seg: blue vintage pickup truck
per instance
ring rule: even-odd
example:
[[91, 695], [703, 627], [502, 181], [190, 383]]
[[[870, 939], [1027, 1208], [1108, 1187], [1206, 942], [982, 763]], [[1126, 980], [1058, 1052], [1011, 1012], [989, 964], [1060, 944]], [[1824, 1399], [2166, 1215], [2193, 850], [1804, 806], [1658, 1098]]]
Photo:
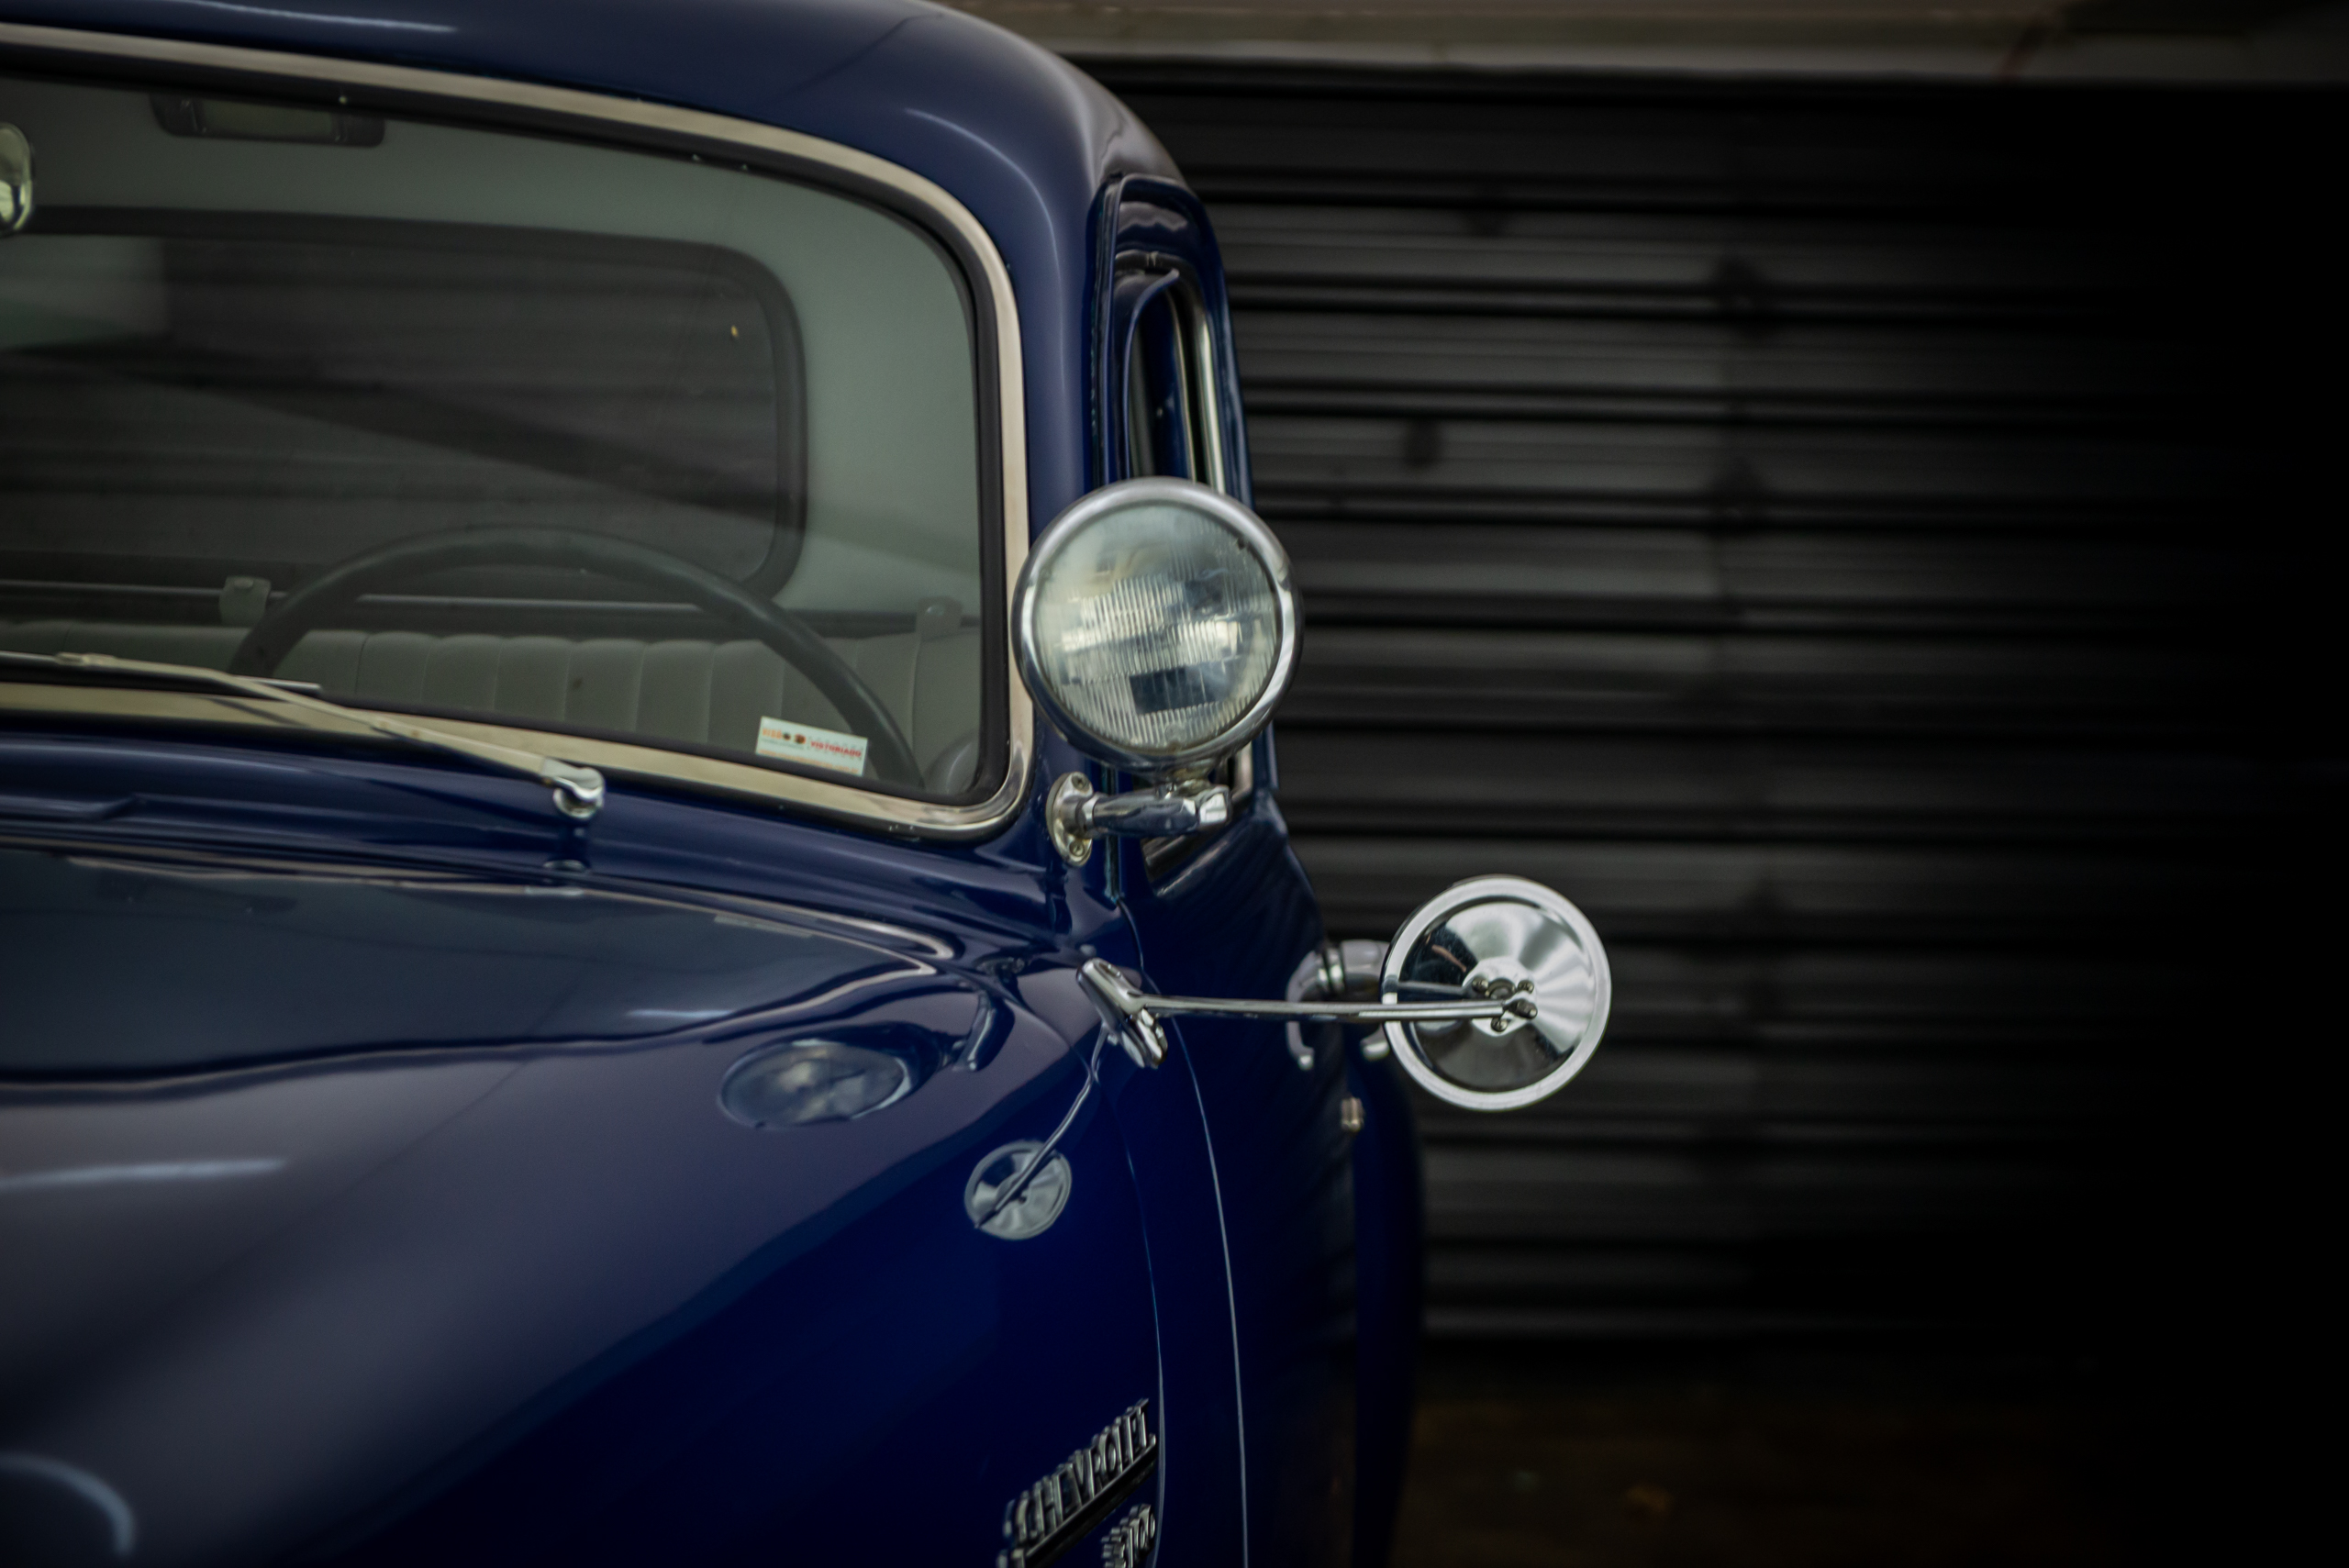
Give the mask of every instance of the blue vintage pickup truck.
[[1559, 1088], [1597, 1048], [1609, 1005], [1604, 950], [1570, 903], [1507, 875], [1452, 888], [1385, 944], [1330, 941], [1283, 827], [1268, 721], [1296, 662], [1299, 615], [1280, 543], [1253, 514], [1222, 275], [1208, 218], [1151, 134], [1074, 69], [979, 22], [908, 0], [0, 0], [0, 1559], [11, 1562], [1254, 1564], [1383, 1562], [1401, 1478], [1418, 1316], [1418, 1182], [1407, 1075], [1455, 1104], [1506, 1110]]

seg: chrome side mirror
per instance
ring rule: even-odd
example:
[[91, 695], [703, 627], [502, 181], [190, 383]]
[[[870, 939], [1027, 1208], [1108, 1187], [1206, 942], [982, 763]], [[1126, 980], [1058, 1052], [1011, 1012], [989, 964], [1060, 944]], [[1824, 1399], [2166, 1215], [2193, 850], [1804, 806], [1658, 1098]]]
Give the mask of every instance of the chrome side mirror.
[[1382, 1001], [1409, 1001], [1433, 996], [1531, 1000], [1535, 1009], [1528, 1017], [1460, 1021], [1390, 1018], [1385, 1024], [1386, 1041], [1408, 1073], [1435, 1097], [1470, 1109], [1499, 1111], [1531, 1104], [1560, 1089], [1587, 1064], [1603, 1034], [1611, 1005], [1611, 973], [1603, 946], [1587, 918], [1573, 904], [1543, 885], [1515, 876], [1489, 876], [1460, 883], [1423, 906], [1406, 922], [1386, 954], [1379, 982]]
[[34, 205], [34, 164], [32, 150], [27, 138], [16, 125], [0, 122], [0, 237], [9, 236], [23, 228], [31, 217]]
[[[1382, 956], [1373, 944], [1351, 943], [1325, 953], [1321, 988], [1327, 1000], [1282, 1002], [1154, 995], [1102, 960], [1090, 960], [1080, 971], [1108, 1026], [1139, 1064], [1155, 1067], [1169, 1051], [1161, 1018], [1182, 1014], [1380, 1023], [1385, 1042], [1413, 1078], [1440, 1099], [1472, 1109], [1498, 1111], [1534, 1103], [1561, 1088], [1586, 1065], [1603, 1035], [1611, 1002], [1611, 976], [1603, 946], [1587, 919], [1566, 899], [1541, 884], [1518, 877], [1490, 876], [1458, 884], [1412, 915]], [[1377, 960], [1375, 1001], [1335, 999], [1363, 986], [1371, 960]]]
[[1286, 555], [1262, 520], [1230, 496], [1191, 481], [1150, 477], [1112, 484], [1079, 499], [1041, 535], [1021, 571], [1014, 597], [1013, 635], [1019, 671], [1041, 711], [1085, 755], [1148, 781], [1153, 787], [1127, 795], [1103, 797], [1080, 773], [1056, 780], [1047, 800], [1052, 840], [1065, 860], [1082, 864], [1097, 835], [1170, 836], [1209, 828], [1229, 819], [1229, 793], [1208, 780], [1214, 766], [1251, 740], [1270, 717], [1295, 669], [1298, 619]]

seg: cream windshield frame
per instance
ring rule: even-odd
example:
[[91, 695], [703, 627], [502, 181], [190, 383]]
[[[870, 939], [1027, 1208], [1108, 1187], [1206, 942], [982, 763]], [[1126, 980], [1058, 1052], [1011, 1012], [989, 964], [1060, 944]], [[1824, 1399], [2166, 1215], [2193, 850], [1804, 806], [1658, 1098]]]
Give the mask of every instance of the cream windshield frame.
[[[323, 57], [0, 22], [0, 50], [23, 52], [50, 66], [86, 62], [204, 72], [221, 87], [303, 98], [345, 87], [387, 100], [383, 107], [478, 120], [483, 110], [527, 115], [533, 128], [623, 142], [634, 131], [639, 150], [733, 151], [772, 172], [825, 182], [851, 195], [884, 193], [896, 211], [926, 220], [968, 269], [980, 374], [992, 371], [992, 408], [983, 409], [982, 456], [993, 460], [1001, 527], [1001, 604], [992, 606], [998, 625], [1008, 748], [1001, 782], [985, 800], [946, 806], [703, 755], [504, 723], [435, 715], [434, 728], [500, 745], [556, 754], [610, 774], [763, 801], [863, 826], [928, 838], [979, 839], [1004, 827], [1024, 806], [1035, 767], [1034, 706], [1014, 666], [1009, 632], [1012, 593], [1027, 554], [1029, 517], [1020, 321], [1008, 268], [977, 217], [935, 182], [873, 155], [805, 134], [715, 114], [515, 81]], [[0, 681], [0, 712], [88, 715], [283, 728], [287, 718], [231, 695], [182, 691], [71, 688]], [[305, 728], [340, 728], [323, 717]]]

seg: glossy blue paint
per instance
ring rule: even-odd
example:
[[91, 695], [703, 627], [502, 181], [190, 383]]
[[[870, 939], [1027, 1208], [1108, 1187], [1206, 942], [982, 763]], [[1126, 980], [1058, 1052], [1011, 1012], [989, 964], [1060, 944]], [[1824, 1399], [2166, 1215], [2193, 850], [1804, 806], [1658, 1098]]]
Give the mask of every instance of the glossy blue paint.
[[1356, 1562], [1383, 1564], [1389, 1558], [1407, 1466], [1416, 1390], [1416, 1365], [1422, 1317], [1424, 1207], [1419, 1150], [1412, 1105], [1403, 1073], [1391, 1058], [1365, 1060], [1357, 1046], [1347, 1077], [1352, 1092], [1364, 1106], [1364, 1123], [1352, 1151], [1356, 1233], [1356, 1422], [1354, 1532]]
[[[1174, 1026], [1199, 1085], [1230, 1268], [1251, 1561], [1335, 1564], [1351, 1562], [1352, 1479], [1345, 1459], [1352, 1443], [1353, 1207], [1346, 1137], [1339, 1118], [1348, 1055], [1336, 1026], [1307, 1026], [1296, 1039], [1312, 1061], [1301, 1069], [1280, 1025], [1193, 1018]], [[1155, 987], [1175, 994], [1275, 996], [1286, 994], [1320, 943], [1319, 917], [1270, 801], [1161, 884], [1147, 887], [1140, 864], [1128, 865], [1129, 902], [1145, 974]], [[1247, 940], [1201, 941], [1236, 909], [1247, 911]]]
[[[1074, 966], [1097, 952], [1173, 989], [1278, 995], [1321, 933], [1277, 810], [1270, 740], [1256, 743], [1257, 795], [1202, 854], [1155, 883], [1131, 843], [1072, 872], [1050, 850], [1036, 805], [985, 844], [906, 842], [707, 797], [619, 786], [590, 830], [555, 818], [537, 785], [369, 743], [52, 723], [0, 731], [0, 1252], [23, 1287], [0, 1294], [0, 1449], [53, 1456], [113, 1485], [135, 1514], [141, 1561], [989, 1560], [1005, 1504], [1139, 1396], [1160, 1423], [1161, 1564], [1336, 1562], [1378, 1559], [1348, 1495], [1347, 1450], [1391, 1487], [1408, 1388], [1356, 1359], [1406, 1355], [1416, 1319], [1416, 1186], [1400, 1092], [1369, 1079], [1373, 1132], [1348, 1151], [1336, 1101], [1364, 1073], [1330, 1030], [1299, 1070], [1277, 1026], [1186, 1020], [1166, 1067], [1145, 1073], [1107, 1049]], [[1206, 217], [1142, 128], [1067, 66], [971, 19], [920, 5], [400, 0], [254, 7], [194, 0], [0, 0], [0, 20], [177, 38], [549, 82], [734, 115], [862, 147], [937, 181], [978, 215], [1008, 261], [1020, 306], [1033, 527], [1116, 472], [1100, 424], [1115, 373], [1108, 269], [1126, 248], [1178, 256], [1200, 281], [1230, 361], [1221, 270]], [[744, 1053], [824, 1032], [892, 1043], [919, 1081], [899, 1102], [853, 1122], [756, 1129], [724, 1114], [718, 1087]], [[1010, 1244], [977, 1233], [961, 1205], [970, 1169], [1003, 1141], [1047, 1136], [1070, 1111], [1071, 1207], [1045, 1236]], [[0, 1512], [72, 1537], [83, 1507], [0, 1476]], [[1081, 761], [1044, 735], [1037, 790]]]
[[[133, 1501], [149, 1556], [166, 1562], [312, 1552], [508, 1561], [625, 1555], [657, 1536], [666, 1561], [719, 1561], [787, 1539], [821, 1557], [855, 1556], [881, 1539], [944, 1561], [988, 1556], [1004, 1501], [1135, 1397], [1163, 1400], [1135, 1180], [1183, 1181], [1126, 1153], [1118, 1124], [1195, 1118], [1186, 1085], [1107, 1052], [1072, 973], [1082, 938], [1117, 953], [1115, 913], [1039, 873], [796, 825], [711, 822], [707, 806], [628, 798], [598, 822], [591, 871], [547, 872], [561, 838], [501, 780], [454, 773], [420, 797], [406, 765], [216, 745], [99, 745], [55, 735], [0, 744], [0, 991], [11, 998], [6, 1086], [0, 1088], [0, 1242], [16, 1282], [0, 1309], [0, 1445], [72, 1458]], [[848, 1123], [762, 1132], [727, 1118], [717, 1098], [728, 1065], [770, 1041], [882, 1028], [925, 1046], [918, 1089], [885, 1111]], [[1049, 1133], [1076, 1099], [1089, 1065], [1102, 1077], [1065, 1144], [1079, 1183], [1060, 1225], [1016, 1247], [979, 1234], [963, 1214], [962, 1184], [989, 1149]], [[956, 1458], [923, 1469], [918, 1515], [904, 1515], [898, 1444], [932, 1433]], [[983, 996], [1013, 1025], [975, 1071], [962, 1054]], [[697, 840], [732, 862], [730, 875], [680, 876]], [[93, 799], [121, 804], [101, 821], [58, 822], [54, 811]]]

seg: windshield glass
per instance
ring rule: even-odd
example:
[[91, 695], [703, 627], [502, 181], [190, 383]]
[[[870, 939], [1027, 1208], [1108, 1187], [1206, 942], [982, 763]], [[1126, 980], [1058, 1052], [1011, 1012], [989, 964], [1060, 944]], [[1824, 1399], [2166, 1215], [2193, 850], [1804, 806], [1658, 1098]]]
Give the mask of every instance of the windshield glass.
[[758, 172], [537, 136], [217, 98], [0, 77], [0, 117], [30, 149], [29, 217], [0, 244], [0, 650], [106, 653], [315, 683], [335, 700], [682, 751], [945, 800], [983, 793], [1001, 748], [982, 743], [985, 559], [977, 367], [967, 294], [947, 253], [913, 224], [853, 197]]

